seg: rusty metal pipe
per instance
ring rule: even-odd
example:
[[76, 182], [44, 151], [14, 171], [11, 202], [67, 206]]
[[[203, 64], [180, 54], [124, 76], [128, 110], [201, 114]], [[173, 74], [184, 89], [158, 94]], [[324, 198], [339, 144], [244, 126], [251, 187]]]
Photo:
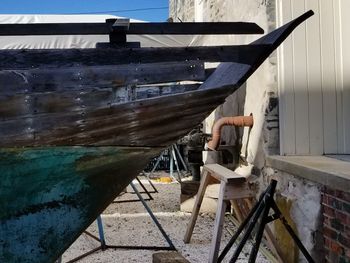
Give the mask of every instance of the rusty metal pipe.
[[241, 127], [252, 127], [254, 122], [253, 120], [253, 116], [252, 115], [250, 116], [245, 116], [225, 117], [221, 118], [218, 120], [216, 122], [213, 126], [212, 131], [212, 138], [208, 143], [207, 145], [209, 149], [214, 150], [218, 148], [221, 136], [221, 130], [223, 126], [228, 126], [228, 125], [232, 126]]

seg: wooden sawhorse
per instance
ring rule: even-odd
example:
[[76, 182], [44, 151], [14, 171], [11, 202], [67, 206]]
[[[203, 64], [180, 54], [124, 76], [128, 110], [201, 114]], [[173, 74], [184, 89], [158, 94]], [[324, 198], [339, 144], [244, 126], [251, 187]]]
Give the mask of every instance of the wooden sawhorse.
[[191, 217], [185, 235], [184, 242], [189, 244], [193, 231], [200, 209], [201, 205], [207, 186], [212, 183], [220, 183], [220, 189], [218, 198], [218, 202], [214, 226], [213, 234], [209, 256], [209, 263], [213, 263], [217, 262], [218, 255], [223, 226], [224, 217], [226, 209], [226, 202], [231, 200], [254, 197], [254, 190], [252, 189], [247, 181], [247, 177], [238, 174], [218, 164], [208, 164], [203, 166], [202, 177], [199, 189], [196, 198]]

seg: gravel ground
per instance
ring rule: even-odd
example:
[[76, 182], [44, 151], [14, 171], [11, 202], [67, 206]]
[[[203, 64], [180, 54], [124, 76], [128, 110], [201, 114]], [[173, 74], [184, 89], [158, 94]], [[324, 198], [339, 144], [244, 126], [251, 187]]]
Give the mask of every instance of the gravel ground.
[[[214, 219], [214, 215], [210, 214], [201, 214], [198, 218], [190, 244], [184, 244], [183, 239], [190, 216], [189, 213], [180, 212], [180, 205], [179, 201], [180, 193], [180, 185], [177, 183], [171, 183], [165, 184], [159, 183], [155, 183], [159, 193], [152, 194], [155, 200], [147, 202], [180, 253], [192, 263], [207, 262], [209, 253], [212, 230]], [[140, 202], [130, 202], [126, 203], [113, 203], [105, 210], [102, 216], [107, 244], [112, 245], [159, 246], [167, 246], [166, 242]], [[156, 251], [144, 250], [136, 250], [109, 249], [97, 252], [79, 261], [88, 263], [93, 262], [146, 262], [144, 263], [152, 262], [152, 255]], [[74, 244], [64, 253], [62, 262], [66, 262], [71, 259], [80, 255], [98, 246], [100, 244], [83, 233]], [[242, 263], [248, 261], [250, 249], [248, 245], [242, 252], [238, 262]], [[116, 199], [118, 200], [133, 199], [138, 199], [135, 194], [128, 193]], [[221, 244], [226, 244], [230, 237], [229, 232], [224, 228]], [[87, 230], [98, 236], [97, 226], [94, 222]], [[270, 262], [259, 253], [256, 262], [266, 263]], [[227, 219], [224, 226], [234, 229], [234, 228]], [[226, 258], [228, 263], [231, 253]], [[148, 189], [150, 186], [145, 183]], [[130, 188], [127, 192], [131, 192]]]

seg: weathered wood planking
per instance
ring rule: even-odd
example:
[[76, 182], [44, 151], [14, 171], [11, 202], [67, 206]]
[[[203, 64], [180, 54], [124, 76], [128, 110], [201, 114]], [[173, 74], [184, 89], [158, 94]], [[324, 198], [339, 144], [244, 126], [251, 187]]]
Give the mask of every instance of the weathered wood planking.
[[48, 91], [58, 91], [63, 88], [68, 87], [118, 87], [128, 85], [137, 85], [144, 84], [163, 83], [187, 80], [205, 80], [205, 75], [204, 64], [200, 61], [189, 62], [169, 63], [133, 64], [127, 65], [89, 66], [60, 68], [54, 69], [6, 70], [0, 70], [0, 95], [4, 92], [8, 94], [29, 90], [33, 92]]
[[48, 114], [34, 114], [25, 116], [20, 120], [16, 118], [0, 122], [1, 144], [14, 146], [19, 145], [33, 146], [44, 145], [141, 145], [165, 145], [176, 138], [186, 134], [192, 127], [200, 123], [204, 117], [212, 111], [217, 105], [222, 103], [227, 94], [224, 92], [217, 94], [214, 89], [199, 93], [186, 93], [115, 105], [104, 105], [100, 107], [82, 108], [76, 111], [66, 111]]
[[[139, 23], [135, 22], [130, 24], [126, 34], [145, 34], [152, 35], [173, 34], [177, 35], [196, 34], [263, 34], [264, 30], [255, 23], [245, 22], [204, 22], [200, 23], [196, 22], [168, 23]], [[109, 34], [115, 31], [113, 25], [113, 21], [106, 23], [60, 23], [10, 24], [0, 24], [0, 35], [4, 36], [25, 35], [92, 35]]]
[[[79, 235], [131, 181], [147, 162], [149, 158], [161, 150], [158, 146], [165, 146], [175, 142], [198, 124], [244, 82], [273, 50], [291, 31], [295, 23], [274, 32], [260, 41], [271, 45], [253, 59], [249, 65], [237, 63], [226, 63], [219, 67], [211, 76], [210, 82], [199, 89], [178, 94], [127, 102], [123, 103], [112, 99], [114, 103], [108, 104], [115, 89], [110, 88], [104, 89], [84, 86], [72, 88], [67, 87], [57, 92], [40, 92], [29, 90], [21, 94], [1, 95], [2, 100], [20, 99], [6, 105], [0, 102], [0, 109], [4, 111], [13, 104], [17, 103], [20, 110], [17, 116], [10, 117], [8, 112], [0, 117], [0, 200], [6, 200], [0, 207], [0, 262], [54, 262], [74, 241]], [[58, 104], [60, 108], [47, 108], [41, 112], [32, 111], [45, 106], [45, 102], [54, 101], [53, 105]], [[133, 147], [77, 147], [77, 145], [93, 146], [110, 145], [128, 145]], [[140, 145], [148, 145], [153, 147], [135, 147]], [[0, 86], [4, 90], [9, 88], [5, 86]], [[61, 145], [66, 147], [47, 147]], [[235, 76], [227, 78], [227, 74]]]
[[65, 112], [89, 111], [95, 109], [106, 107], [110, 107], [115, 104], [128, 102], [134, 100], [143, 99], [165, 95], [170, 95], [198, 89], [199, 84], [184, 84], [182, 85], [171, 85], [149, 86], [112, 88], [100, 88], [82, 87], [74, 89], [68, 88], [61, 89], [60, 92], [29, 92], [18, 93], [11, 96], [6, 95], [0, 96], [0, 118], [3, 121], [19, 118], [24, 118], [28, 117], [32, 119], [34, 115], [60, 113], [64, 115]]
[[71, 49], [21, 50], [0, 50], [0, 69], [26, 69], [56, 67], [87, 66], [127, 64], [132, 63], [149, 63], [172, 62], [179, 62], [193, 60], [199, 60], [207, 62], [234, 62], [246, 64], [251, 64], [255, 57], [259, 56], [269, 47], [263, 44], [253, 46], [247, 45], [225, 46], [189, 47], [180, 47], [140, 48], [123, 48], [117, 49], [113, 48], [89, 49]]
[[33, 113], [32, 103], [25, 103], [23, 112], [18, 113], [23, 117], [6, 118], [0, 124], [0, 134], [4, 139], [0, 142], [2, 146], [28, 146], [51, 145], [130, 145], [134, 146], [143, 145], [151, 146], [166, 145], [187, 133], [191, 128], [202, 121], [204, 117], [208, 114], [247, 79], [278, 45], [292, 32], [294, 28], [310, 16], [313, 12], [308, 12], [290, 23], [274, 31], [251, 44], [253, 46], [263, 44], [266, 48], [257, 56], [251, 59], [251, 64], [233, 63], [223, 63], [218, 68], [198, 90], [170, 96], [165, 96], [126, 103], [115, 103], [109, 104], [101, 100], [101, 106], [87, 107], [78, 100], [74, 103], [76, 108], [69, 111], [60, 109], [49, 114]]

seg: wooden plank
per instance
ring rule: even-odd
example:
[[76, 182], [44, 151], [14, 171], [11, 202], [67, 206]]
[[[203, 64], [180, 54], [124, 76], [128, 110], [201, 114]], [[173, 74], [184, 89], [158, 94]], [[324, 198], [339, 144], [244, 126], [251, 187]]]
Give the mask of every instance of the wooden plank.
[[226, 191], [224, 195], [224, 200], [229, 200], [246, 198], [255, 197], [256, 195], [257, 190], [256, 187], [250, 185], [248, 182], [238, 183], [235, 181], [232, 182], [227, 184], [226, 189]]
[[320, 9], [321, 43], [321, 54], [322, 76], [323, 109], [324, 131], [324, 153], [338, 153], [337, 140], [337, 106], [335, 87], [335, 62], [334, 58], [335, 54], [334, 39], [334, 33], [333, 26], [334, 28], [333, 6], [332, 1], [324, 0], [320, 0]]
[[[168, 23], [136, 23], [130, 23], [127, 34], [132, 35], [136, 34], [161, 35], [165, 34], [172, 35], [202, 34], [200, 35], [209, 34], [215, 35], [222, 34], [262, 34], [264, 33], [263, 29], [254, 23], [246, 22], [204, 22], [200, 23], [196, 22]], [[109, 34], [114, 31], [113, 26], [113, 22], [111, 19], [109, 23], [46, 23], [24, 24], [0, 24], [0, 35], [4, 36], [25, 35], [92, 35]]]
[[1, 143], [2, 147], [27, 146], [60, 145], [146, 145], [154, 146], [166, 145], [170, 142], [185, 135], [219, 104], [223, 102], [225, 96], [212, 90], [203, 92], [192, 92], [127, 103], [106, 105], [91, 108], [80, 106], [77, 100], [77, 110], [73, 111], [62, 110], [49, 114], [36, 114], [32, 112], [34, 100], [29, 99], [26, 103], [20, 105], [27, 114], [20, 118], [16, 117], [6, 121], [7, 115], [0, 116], [3, 121], [0, 124]]
[[106, 107], [113, 103], [126, 101], [127, 92], [124, 90], [124, 94], [118, 93], [118, 97], [116, 96], [116, 92], [110, 88], [101, 89], [95, 88], [83, 88], [75, 90], [63, 90], [59, 92], [52, 92], [34, 93], [28, 94], [24, 93], [11, 96], [0, 96], [0, 101], [1, 105], [0, 110], [0, 115], [3, 121], [17, 117], [23, 117], [35, 114], [62, 113], [65, 112], [76, 112], [80, 110], [89, 111], [101, 107]]
[[3, 90], [11, 93], [31, 89], [33, 92], [59, 90], [68, 87], [120, 87], [120, 86], [170, 82], [186, 80], [205, 80], [204, 64], [199, 61], [194, 62], [168, 63], [142, 64], [138, 64], [110, 66], [74, 67], [67, 68], [49, 69], [17, 70], [4, 70], [0, 71], [0, 82], [2, 86], [7, 88]]
[[[294, 57], [293, 64], [294, 92], [295, 114], [295, 128], [296, 150], [296, 154], [310, 154], [309, 145], [310, 139], [309, 132], [309, 112], [308, 87], [307, 72], [306, 31], [306, 27], [304, 22], [299, 27], [293, 34], [293, 53]], [[304, 0], [298, 1], [292, 1], [292, 10], [293, 14], [297, 14], [304, 13]]]
[[226, 188], [226, 183], [223, 181], [221, 181], [220, 186], [219, 196], [217, 205], [217, 209], [214, 224], [213, 232], [210, 250], [209, 253], [209, 258], [208, 262], [211, 263], [216, 263], [217, 261], [219, 252], [222, 233], [224, 221], [224, 216], [226, 211], [226, 207], [227, 203], [224, 201], [224, 197]]
[[[117, 89], [111, 88], [92, 88], [82, 87], [74, 89], [70, 88], [63, 88], [58, 92], [47, 91], [43, 92], [26, 93], [24, 88], [21, 93], [17, 92], [15, 95], [9, 96], [0, 92], [0, 116], [3, 121], [20, 117], [22, 118], [27, 117], [33, 120], [35, 115], [42, 114], [57, 114], [61, 113], [63, 115], [68, 112], [72, 114], [81, 111], [88, 112], [98, 108], [107, 107], [119, 103], [124, 103], [129, 101], [155, 97], [165, 95], [176, 94], [188, 91], [192, 91], [198, 89], [199, 84], [188, 84], [184, 85], [171, 85], [135, 87], [133, 92], [134, 96], [130, 96], [126, 87], [122, 87]], [[50, 119], [55, 120], [56, 116], [51, 116]], [[16, 126], [19, 130], [20, 125]], [[45, 118], [40, 122], [43, 123]]]
[[211, 175], [212, 176], [217, 179], [224, 182], [229, 183], [234, 181], [235, 182], [242, 182], [246, 181], [247, 177], [248, 176], [241, 175], [221, 165], [217, 164], [208, 164], [204, 165], [203, 169], [209, 171]]
[[322, 115], [323, 111], [322, 98], [321, 67], [321, 61], [320, 54], [321, 50], [320, 37], [320, 30], [319, 1], [317, 0], [309, 0], [305, 2], [307, 9], [311, 9], [315, 11], [315, 15], [306, 22], [306, 29], [307, 71], [308, 89], [309, 119], [309, 128], [310, 154], [315, 155], [322, 155], [324, 147], [323, 142], [323, 119]]
[[203, 35], [210, 34], [214, 35], [223, 34], [263, 34], [264, 30], [255, 23], [245, 22], [184, 22], [179, 23], [132, 23], [129, 29], [128, 34], [174, 34], [178, 35], [191, 34], [198, 34]]
[[203, 170], [202, 175], [202, 177], [199, 189], [197, 194], [196, 197], [191, 216], [190, 220], [188, 224], [184, 238], [184, 243], [189, 243], [194, 229], [195, 225], [200, 209], [204, 196], [206, 188], [208, 184], [210, 177], [210, 176], [207, 171]]
[[217, 46], [195, 47], [174, 47], [144, 48], [123, 48], [117, 49], [113, 48], [93, 49], [65, 49], [27, 50], [0, 50], [0, 60], [1, 62], [0, 69], [25, 69], [72, 66], [77, 65], [81, 66], [110, 65], [138, 63], [182, 62], [192, 60], [199, 60], [207, 62], [234, 62], [246, 64], [251, 64], [253, 60], [268, 48], [270, 45], [237, 45], [235, 46]]

